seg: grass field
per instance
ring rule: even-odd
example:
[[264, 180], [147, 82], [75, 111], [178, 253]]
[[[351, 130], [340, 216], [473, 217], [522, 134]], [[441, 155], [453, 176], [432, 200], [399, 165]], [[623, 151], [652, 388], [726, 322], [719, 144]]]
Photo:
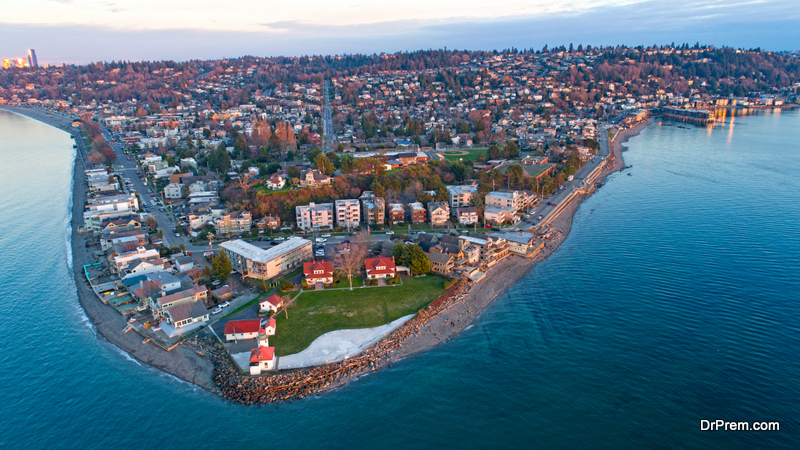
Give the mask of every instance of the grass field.
[[483, 153], [485, 158], [488, 154], [488, 148], [474, 148], [470, 149], [447, 150], [440, 153], [447, 159], [451, 161], [458, 161], [463, 159], [465, 161], [469, 160], [476, 161], [479, 153]]
[[288, 310], [288, 320], [283, 313], [276, 315], [277, 326], [276, 335], [270, 338], [270, 344], [275, 346], [277, 355], [282, 356], [296, 353], [305, 349], [318, 337], [327, 332], [343, 329], [368, 328], [383, 325], [406, 315], [414, 313], [427, 305], [444, 291], [445, 279], [429, 275], [423, 278], [404, 278], [403, 285], [346, 290], [304, 291]]
[[279, 190], [271, 190], [267, 188], [265, 184], [261, 184], [257, 186], [256, 185], [255, 190], [263, 192], [267, 195], [277, 194], [278, 193], [282, 193], [290, 191], [290, 186], [289, 188], [288, 184], [283, 188]]

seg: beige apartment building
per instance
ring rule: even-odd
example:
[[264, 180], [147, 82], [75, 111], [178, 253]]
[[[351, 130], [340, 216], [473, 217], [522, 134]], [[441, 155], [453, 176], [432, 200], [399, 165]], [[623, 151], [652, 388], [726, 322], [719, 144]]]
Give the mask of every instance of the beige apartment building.
[[263, 279], [268, 279], [277, 277], [301, 266], [304, 262], [312, 259], [312, 244], [310, 240], [293, 237], [278, 245], [264, 250], [242, 240], [235, 240], [222, 243], [220, 247], [226, 254], [231, 262], [233, 270], [239, 273], [244, 277]]

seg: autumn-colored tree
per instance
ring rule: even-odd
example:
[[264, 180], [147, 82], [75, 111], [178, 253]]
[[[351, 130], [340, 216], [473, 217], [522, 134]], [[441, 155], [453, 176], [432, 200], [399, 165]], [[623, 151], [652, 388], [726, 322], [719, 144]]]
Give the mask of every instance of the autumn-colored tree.
[[351, 240], [351, 244], [341, 244], [336, 246], [336, 252], [334, 257], [334, 261], [336, 265], [348, 278], [350, 285], [350, 290], [353, 290], [352, 281], [352, 276], [358, 273], [370, 249], [371, 237], [363, 232], [358, 232]]
[[247, 192], [249, 188], [256, 184], [259, 180], [253, 179], [251, 172], [249, 170], [245, 170], [240, 176], [239, 183], [244, 192], [246, 198], [247, 196]]

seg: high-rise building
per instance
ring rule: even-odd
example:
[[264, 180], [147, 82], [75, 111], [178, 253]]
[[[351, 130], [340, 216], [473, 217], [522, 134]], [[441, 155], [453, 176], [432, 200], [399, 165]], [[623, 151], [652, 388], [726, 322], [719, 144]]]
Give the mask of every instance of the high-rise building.
[[36, 54], [34, 49], [29, 49], [28, 61], [31, 68], [35, 68], [38, 67], [38, 62]]

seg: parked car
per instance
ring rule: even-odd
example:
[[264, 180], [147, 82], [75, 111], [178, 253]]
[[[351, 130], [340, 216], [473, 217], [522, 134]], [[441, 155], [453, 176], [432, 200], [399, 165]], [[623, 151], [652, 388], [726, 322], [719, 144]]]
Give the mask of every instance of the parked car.
[[388, 231], [387, 230], [386, 235], [393, 235], [394, 233], [394, 231]]
[[218, 305], [221, 308], [225, 308], [231, 305], [230, 304], [228, 301], [226, 301]]
[[332, 237], [330, 236], [332, 235], [328, 233], [326, 234], [322, 234], [321, 237], [326, 238]]
[[215, 315], [221, 313], [223, 311], [222, 308], [219, 307], [215, 307], [211, 312], [212, 315]]

